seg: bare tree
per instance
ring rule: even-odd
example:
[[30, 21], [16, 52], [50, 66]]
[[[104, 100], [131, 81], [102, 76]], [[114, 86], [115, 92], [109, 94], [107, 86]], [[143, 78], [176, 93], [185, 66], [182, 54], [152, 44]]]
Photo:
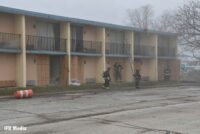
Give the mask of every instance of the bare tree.
[[158, 18], [157, 17], [153, 24], [153, 27], [152, 28], [159, 31], [170, 32], [177, 32], [175, 26], [175, 24], [174, 11], [167, 11], [163, 12]]
[[192, 52], [194, 58], [199, 59], [200, 61], [200, 1], [198, 0], [194, 0], [185, 4], [177, 10], [176, 14], [175, 15], [175, 27], [178, 32], [181, 33], [181, 39], [182, 39], [184, 44], [187, 46], [188, 50]]
[[135, 27], [141, 28], [144, 29], [152, 29], [165, 32], [173, 32], [180, 33], [180, 38], [179, 36], [178, 44], [181, 49], [181, 51], [179, 52], [188, 53], [186, 52], [193, 54], [193, 57], [200, 60], [200, 0], [192, 0], [184, 4], [175, 11], [166, 11], [159, 16], [158, 18], [154, 19], [153, 8], [149, 5], [148, 5], [135, 9], [129, 9], [128, 12], [128, 16], [129, 24]]
[[130, 9], [127, 11], [128, 15], [128, 20], [130, 25], [136, 27], [144, 29], [148, 29], [152, 27], [153, 20], [153, 16], [154, 14], [153, 9], [151, 5], [147, 5], [143, 6], [139, 8], [134, 9]]
[[[175, 20], [176, 12], [178, 11], [173, 10], [171, 11], [167, 10], [165, 11], [164, 11], [161, 15], [156, 18], [153, 24], [153, 29], [160, 31], [167, 32], [175, 33], [179, 33], [176, 27], [176, 18]], [[177, 41], [178, 49], [178, 55], [181, 56], [185, 55], [185, 53], [189, 53], [187, 48], [184, 47], [186, 46], [181, 44], [185, 44], [181, 37], [182, 36], [179, 36]]]

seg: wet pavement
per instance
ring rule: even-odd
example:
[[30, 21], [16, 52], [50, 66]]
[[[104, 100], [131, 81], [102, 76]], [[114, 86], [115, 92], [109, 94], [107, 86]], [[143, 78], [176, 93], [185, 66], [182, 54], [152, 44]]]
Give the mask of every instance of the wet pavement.
[[[179, 87], [168, 87], [133, 90], [122, 89], [115, 91], [108, 91], [96, 93], [88, 92], [68, 94], [67, 93], [48, 96], [35, 97], [31, 99], [24, 99], [20, 100], [10, 99], [0, 99], [0, 133], [11, 133], [15, 134], [18, 133], [35, 134], [39, 133], [44, 134], [58, 133], [67, 134], [113, 134], [164, 134], [200, 134], [200, 87], [186, 86], [181, 86]], [[12, 130], [17, 129], [25, 129], [23, 130]]]

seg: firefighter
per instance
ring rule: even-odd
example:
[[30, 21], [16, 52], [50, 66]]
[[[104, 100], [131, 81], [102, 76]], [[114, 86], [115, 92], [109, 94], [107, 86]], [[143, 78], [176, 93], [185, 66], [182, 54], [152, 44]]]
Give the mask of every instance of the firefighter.
[[118, 63], [115, 63], [114, 66], [115, 79], [115, 81], [118, 81]]
[[117, 70], [118, 68], [118, 80], [121, 81], [122, 81], [122, 74], [123, 66], [120, 64], [119, 63]]
[[114, 65], [115, 79], [116, 83], [117, 81], [121, 81], [122, 79], [122, 74], [123, 66], [121, 64], [115, 63]]
[[168, 67], [164, 69], [164, 79], [165, 81], [169, 81], [170, 80], [171, 72], [170, 68]]
[[135, 88], [137, 89], [141, 88], [139, 86], [141, 78], [140, 71], [138, 70], [137, 69], [134, 75], [135, 81]]
[[109, 86], [111, 81], [110, 72], [111, 68], [109, 67], [103, 74], [104, 82], [105, 80], [103, 88], [109, 89]]

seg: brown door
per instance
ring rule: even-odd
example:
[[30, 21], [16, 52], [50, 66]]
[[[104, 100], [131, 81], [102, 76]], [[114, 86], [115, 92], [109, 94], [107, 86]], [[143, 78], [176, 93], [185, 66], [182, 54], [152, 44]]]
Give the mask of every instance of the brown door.
[[44, 55], [40, 55], [38, 56], [37, 57], [37, 75], [38, 79], [37, 77], [38, 82], [38, 86], [44, 86], [49, 85], [49, 56]]

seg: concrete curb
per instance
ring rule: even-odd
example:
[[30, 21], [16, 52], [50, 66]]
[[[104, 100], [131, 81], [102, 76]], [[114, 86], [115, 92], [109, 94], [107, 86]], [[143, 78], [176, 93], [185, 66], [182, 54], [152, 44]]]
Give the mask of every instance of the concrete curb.
[[[108, 90], [100, 88], [96, 89], [81, 90], [67, 91], [52, 92], [48, 93], [38, 93], [34, 94], [34, 97], [51, 96], [66, 94], [73, 95], [73, 94], [84, 93], [89, 93], [94, 94], [102, 92], [111, 91], [120, 91], [122, 87], [112, 87]], [[140, 86], [142, 87], [138, 90], [140, 90], [153, 88], [168, 87], [172, 87], [187, 86], [200, 86], [200, 84], [196, 83], [197, 84], [191, 83], [185, 83], [187, 84], [181, 83], [177, 83], [179, 84], [164, 85], [166, 84], [147, 86], [149, 85], [144, 86]], [[14, 99], [14, 96], [0, 96], [1, 101], [3, 99]], [[128, 87], [123, 87], [123, 90], [128, 90], [135, 89], [135, 87], [126, 86]]]
[[0, 96], [0, 100], [3, 99], [11, 99], [15, 97], [11, 96]]
[[[35, 97], [50, 96], [57, 95], [66, 94], [70, 94], [70, 95], [74, 94], [83, 93], [87, 93], [85, 92], [92, 93], [90, 92], [94, 93], [99, 92], [103, 92], [107, 90], [103, 89], [102, 89], [98, 88], [100, 89], [96, 89], [82, 90], [68, 91], [51, 92], [49, 93], [35, 93], [34, 96]], [[15, 97], [11, 95], [9, 96], [0, 96], [0, 99], [11, 99], [15, 98]]]

